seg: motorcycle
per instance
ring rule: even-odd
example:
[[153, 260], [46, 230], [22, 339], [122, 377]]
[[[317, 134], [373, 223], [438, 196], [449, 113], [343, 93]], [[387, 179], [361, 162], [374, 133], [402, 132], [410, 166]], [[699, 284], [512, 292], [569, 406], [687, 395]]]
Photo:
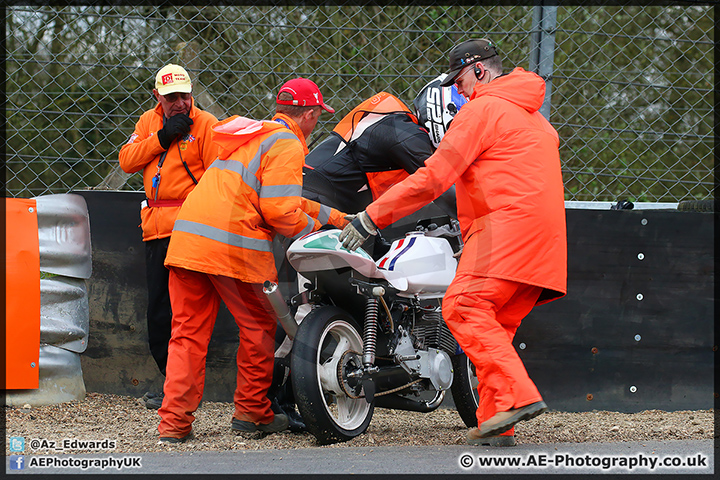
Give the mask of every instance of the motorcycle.
[[462, 351], [442, 318], [441, 300], [455, 275], [457, 260], [452, 256], [463, 248], [458, 223], [449, 217], [434, 217], [418, 222], [416, 230], [393, 242], [388, 252], [376, 261], [362, 248], [352, 251], [345, 249], [339, 239], [340, 229], [322, 230], [304, 236], [294, 242], [286, 253], [287, 260], [306, 282], [304, 290], [290, 300], [290, 307], [310, 306], [310, 310], [298, 326], [276, 284], [265, 282], [265, 290], [288, 336], [294, 338], [290, 370], [296, 403], [307, 428], [322, 445], [350, 440], [366, 431], [376, 408], [429, 412], [440, 407], [449, 388], [460, 417], [468, 427], [477, 426], [476, 413], [478, 404], [477, 381], [473, 365]]

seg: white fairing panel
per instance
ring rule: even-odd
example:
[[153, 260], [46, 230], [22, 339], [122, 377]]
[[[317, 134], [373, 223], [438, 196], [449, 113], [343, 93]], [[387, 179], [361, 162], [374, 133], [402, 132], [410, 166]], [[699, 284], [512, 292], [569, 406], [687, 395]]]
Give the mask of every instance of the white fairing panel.
[[351, 251], [343, 247], [339, 239], [340, 230], [321, 230], [304, 236], [292, 243], [286, 254], [289, 262], [298, 272], [310, 272], [350, 267], [369, 278], [384, 278], [379, 272], [371, 256], [361, 248]]
[[310, 272], [350, 267], [366, 277], [384, 279], [407, 296], [432, 297], [442, 296], [454, 277], [457, 264], [450, 245], [445, 239], [428, 237], [419, 232], [413, 232], [393, 243], [388, 253], [376, 263], [361, 247], [353, 252], [344, 248], [339, 240], [340, 230], [325, 230], [309, 234], [299, 239], [291, 245], [287, 252], [287, 257], [291, 265], [299, 272]]
[[443, 294], [454, 278], [457, 266], [457, 261], [453, 256], [453, 252], [449, 243], [444, 239], [424, 236], [421, 232], [411, 232], [404, 238], [395, 241], [387, 254], [379, 260], [378, 265], [387, 280], [392, 282], [395, 278], [403, 278], [407, 280], [408, 284], [407, 292], [421, 296]]

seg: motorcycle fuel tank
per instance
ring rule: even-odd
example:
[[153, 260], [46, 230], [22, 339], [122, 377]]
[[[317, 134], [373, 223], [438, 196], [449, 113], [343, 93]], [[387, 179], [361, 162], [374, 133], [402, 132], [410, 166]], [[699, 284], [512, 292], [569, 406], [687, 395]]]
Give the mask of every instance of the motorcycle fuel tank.
[[350, 267], [366, 277], [385, 279], [395, 288], [400, 290], [399, 296], [417, 296], [421, 298], [432, 298], [442, 296], [454, 277], [457, 266], [450, 244], [445, 239], [425, 236], [422, 232], [411, 232], [405, 237], [394, 242], [387, 254], [376, 263], [362, 248], [352, 251], [344, 248], [339, 240], [340, 230], [321, 230], [301, 237], [290, 246], [286, 255], [288, 260], [295, 270], [301, 273], [335, 269]]
[[386, 279], [392, 282], [399, 277], [407, 280], [408, 286], [404, 293], [426, 297], [441, 295], [445, 292], [455, 276], [457, 261], [453, 256], [452, 248], [446, 239], [426, 236], [421, 232], [411, 232], [401, 239], [394, 241], [388, 253], [378, 261], [378, 267]]

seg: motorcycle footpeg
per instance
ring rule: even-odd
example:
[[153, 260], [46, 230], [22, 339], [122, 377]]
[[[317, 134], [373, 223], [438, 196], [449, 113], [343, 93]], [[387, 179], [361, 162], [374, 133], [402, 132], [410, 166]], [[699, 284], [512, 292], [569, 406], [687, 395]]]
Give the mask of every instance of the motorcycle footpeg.
[[422, 357], [419, 355], [409, 355], [405, 356], [397, 355], [395, 358], [397, 364], [407, 361], [418, 360]]

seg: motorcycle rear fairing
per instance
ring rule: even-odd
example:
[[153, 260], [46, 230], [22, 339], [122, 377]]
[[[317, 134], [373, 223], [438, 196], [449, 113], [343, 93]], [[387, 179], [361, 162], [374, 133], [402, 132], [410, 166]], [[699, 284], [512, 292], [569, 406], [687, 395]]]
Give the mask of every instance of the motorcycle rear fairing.
[[425, 236], [422, 232], [411, 232], [406, 237], [394, 241], [389, 251], [377, 263], [361, 248], [351, 251], [343, 247], [339, 239], [340, 230], [324, 230], [311, 233], [302, 237], [291, 245], [287, 252], [288, 261], [299, 272], [312, 272], [350, 267], [365, 277], [386, 280], [391, 286], [399, 291], [398, 296], [425, 298], [437, 298], [442, 296], [453, 279], [458, 261], [452, 257], [452, 249], [447, 240]]
[[322, 230], [305, 235], [291, 244], [286, 254], [288, 261], [299, 272], [313, 272], [327, 270], [335, 270], [346, 267], [350, 267], [368, 278], [384, 278], [382, 274], [378, 273], [378, 269], [372, 257], [361, 248], [351, 251], [343, 247], [339, 239], [340, 229]]

